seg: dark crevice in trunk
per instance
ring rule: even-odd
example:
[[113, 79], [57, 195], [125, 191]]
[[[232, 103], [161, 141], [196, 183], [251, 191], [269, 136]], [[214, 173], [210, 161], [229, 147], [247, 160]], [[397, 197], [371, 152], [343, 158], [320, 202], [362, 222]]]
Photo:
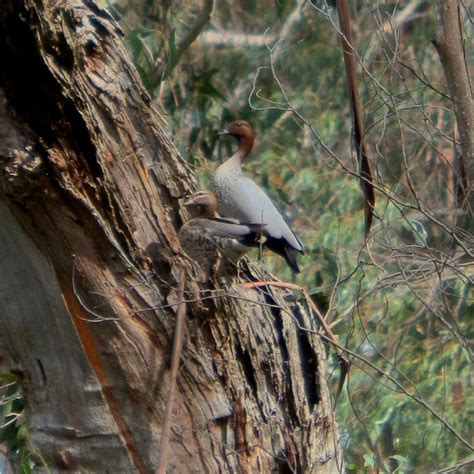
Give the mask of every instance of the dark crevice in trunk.
[[[56, 102], [58, 98], [54, 93], [57, 89], [57, 84], [52, 79], [36, 46], [34, 37], [29, 24], [31, 20], [30, 16], [25, 10], [18, 7], [14, 8], [11, 1], [2, 14], [2, 28], [0, 32], [0, 48], [2, 52], [2, 69], [0, 75], [1, 86], [5, 88], [7, 97], [18, 116], [29, 124], [32, 129], [45, 139], [47, 130], [51, 136], [49, 124], [58, 122], [60, 118], [60, 112]], [[34, 80], [31, 79], [34, 73]]]
[[274, 317], [275, 324], [278, 334], [278, 345], [280, 349], [282, 358], [282, 364], [284, 368], [285, 378], [284, 388], [287, 401], [286, 407], [288, 411], [289, 417], [292, 422], [298, 420], [297, 410], [292, 389], [292, 379], [290, 367], [290, 355], [287, 344], [283, 326], [283, 315], [280, 309], [273, 307], [279, 304], [273, 296], [270, 289], [269, 288], [264, 292], [265, 298], [265, 302], [273, 306], [271, 310]]
[[66, 71], [70, 74], [73, 72], [74, 64], [74, 55], [67, 42], [64, 34], [58, 34], [54, 39], [54, 41], [49, 42], [45, 42], [45, 48], [47, 52], [51, 54], [54, 59], [55, 63], [62, 69]]
[[258, 390], [257, 383], [255, 375], [255, 370], [253, 366], [252, 360], [248, 352], [243, 349], [239, 344], [235, 344], [235, 349], [236, 357], [241, 364], [244, 372], [245, 377], [248, 383], [252, 390], [255, 400], [258, 400]]
[[[25, 122], [40, 138], [46, 148], [57, 146], [63, 139], [69, 150], [78, 150], [87, 161], [92, 175], [97, 178], [102, 177], [102, 172], [95, 159], [96, 151], [90, 139], [89, 131], [73, 103], [62, 94], [59, 84], [52, 76], [39, 52], [37, 43], [31, 29], [31, 22], [36, 22], [27, 11], [22, 10], [5, 13], [7, 17], [4, 21], [4, 25], [14, 23], [15, 27], [9, 27], [7, 31], [1, 31], [0, 46], [2, 53], [3, 70], [0, 74], [0, 84], [5, 90], [7, 98], [19, 119]], [[54, 44], [54, 58], [62, 62], [67, 55], [66, 68], [70, 67], [72, 59], [67, 46]]]
[[[311, 413], [315, 407], [321, 400], [320, 389], [318, 382], [319, 365], [318, 360], [318, 356], [311, 343], [310, 335], [305, 331], [300, 329], [298, 332], [298, 340], [300, 359], [306, 396]], [[295, 306], [294, 314], [300, 326], [304, 328], [304, 321], [298, 306]]]
[[[65, 138], [69, 142], [72, 136], [74, 143], [68, 145], [68, 149], [81, 151], [78, 155], [82, 159], [80, 165], [87, 164], [87, 174], [93, 176], [98, 181], [103, 180], [103, 171], [97, 159], [96, 147], [91, 140], [89, 131], [78, 111], [76, 107], [71, 100], [65, 98], [62, 94], [58, 93], [58, 101], [61, 105], [62, 111], [60, 119], [60, 127], [57, 138]], [[83, 171], [77, 165], [78, 172]], [[55, 87], [60, 87], [57, 83]]]

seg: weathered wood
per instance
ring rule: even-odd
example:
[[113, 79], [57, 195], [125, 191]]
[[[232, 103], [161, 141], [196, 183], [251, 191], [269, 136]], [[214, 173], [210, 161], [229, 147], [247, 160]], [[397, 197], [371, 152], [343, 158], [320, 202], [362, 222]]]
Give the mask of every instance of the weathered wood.
[[[166, 303], [174, 298], [179, 270], [184, 267], [191, 282], [194, 272], [182, 254], [175, 233], [183, 221], [179, 200], [195, 188], [192, 174], [164, 132], [163, 123], [143, 89], [121, 43], [120, 31], [108, 15], [88, 0], [10, 0], [0, 13], [0, 47], [3, 55], [0, 76], [0, 182], [2, 261], [0, 268], [0, 356], [21, 375], [27, 403], [30, 438], [51, 468], [123, 472], [155, 470], [169, 376], [168, 364], [176, 313]], [[189, 306], [188, 326], [170, 435], [170, 471], [205, 472], [292, 470], [300, 472], [336, 472], [341, 462], [326, 380], [324, 348], [316, 335], [298, 328], [318, 329], [310, 313], [283, 290], [272, 288], [243, 289], [240, 284], [220, 282], [213, 298]], [[189, 300], [211, 296], [209, 292], [200, 293], [190, 284], [186, 287]]]
[[0, 320], [2, 352], [8, 356], [11, 368], [22, 380], [28, 406], [29, 426], [35, 442], [55, 467], [74, 469], [80, 466], [85, 469], [94, 469], [97, 458], [107, 453], [115, 460], [114, 468], [128, 472], [133, 466], [113, 413], [108, 405], [97, 376], [84, 356], [81, 343], [61, 294], [54, 271], [46, 257], [35, 245], [20, 226], [3, 201], [0, 201], [0, 257], [2, 264], [0, 279]]

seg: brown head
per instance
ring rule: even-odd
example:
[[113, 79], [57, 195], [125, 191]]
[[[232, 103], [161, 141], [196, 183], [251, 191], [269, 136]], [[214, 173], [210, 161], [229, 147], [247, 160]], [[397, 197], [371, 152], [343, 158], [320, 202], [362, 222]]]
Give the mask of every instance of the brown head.
[[184, 204], [190, 212], [193, 217], [212, 217], [215, 215], [217, 208], [217, 202], [215, 197], [213, 193], [206, 191], [199, 191], [190, 197]]
[[254, 142], [254, 132], [252, 126], [248, 122], [241, 120], [237, 120], [228, 124], [224, 129], [219, 132], [219, 135], [230, 135], [234, 137], [238, 140], [239, 144], [239, 151], [242, 158], [246, 157], [250, 152], [253, 146]]

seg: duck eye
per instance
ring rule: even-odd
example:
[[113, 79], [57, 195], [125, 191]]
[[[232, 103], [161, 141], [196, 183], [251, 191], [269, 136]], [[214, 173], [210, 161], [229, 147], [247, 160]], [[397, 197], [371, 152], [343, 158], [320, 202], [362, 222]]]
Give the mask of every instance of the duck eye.
[[238, 127], [242, 126], [242, 123], [241, 122], [237, 122], [236, 124]]

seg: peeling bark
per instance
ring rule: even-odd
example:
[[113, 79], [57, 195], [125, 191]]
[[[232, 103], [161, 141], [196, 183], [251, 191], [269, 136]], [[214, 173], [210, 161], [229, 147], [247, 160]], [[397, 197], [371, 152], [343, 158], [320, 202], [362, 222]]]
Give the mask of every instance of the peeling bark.
[[[179, 273], [185, 267], [190, 282], [194, 271], [181, 253], [176, 232], [184, 219], [179, 200], [196, 188], [192, 174], [164, 132], [161, 121], [126, 54], [115, 22], [89, 0], [10, 0], [0, 11], [0, 45], [3, 56], [0, 74], [0, 278], [0, 355], [20, 376], [25, 395], [30, 440], [46, 460], [49, 469], [127, 472], [152, 472], [156, 467], [169, 375], [168, 364], [176, 315], [167, 302], [173, 299]], [[270, 288], [243, 289], [239, 282], [215, 282], [216, 298], [189, 304], [188, 325], [170, 435], [170, 472], [199, 472], [337, 472], [341, 465], [338, 437], [326, 381], [324, 348], [316, 334], [298, 328], [318, 329], [310, 313], [286, 290]], [[191, 283], [186, 287], [189, 300], [200, 296]], [[258, 278], [258, 270], [249, 268], [244, 273], [250, 278]]]

